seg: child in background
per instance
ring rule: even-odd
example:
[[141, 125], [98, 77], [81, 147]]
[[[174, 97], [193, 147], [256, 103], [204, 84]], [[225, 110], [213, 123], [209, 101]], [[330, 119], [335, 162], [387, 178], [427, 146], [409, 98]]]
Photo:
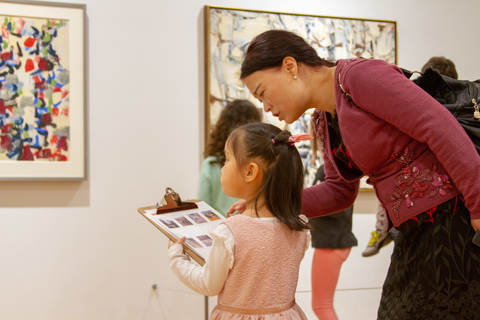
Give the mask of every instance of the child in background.
[[251, 123], [235, 129], [230, 135], [225, 146], [226, 163], [222, 170], [221, 182], [224, 192], [229, 196], [246, 200], [246, 209], [243, 213], [231, 217], [210, 233], [213, 239], [212, 250], [203, 268], [195, 264], [183, 252], [182, 245], [186, 238], [179, 239], [176, 243], [170, 242], [168, 255], [171, 269], [181, 281], [193, 290], [201, 294], [211, 296], [218, 295], [218, 304], [212, 312], [210, 319], [272, 320], [277, 319], [307, 319], [300, 307], [295, 302], [295, 294], [298, 278], [300, 263], [309, 244], [308, 226], [305, 218], [300, 215], [304, 173], [302, 159], [293, 143], [311, 138], [306, 134], [293, 136], [287, 131], [281, 131], [278, 127], [264, 123]]
[[225, 216], [227, 210], [237, 199], [225, 195], [220, 184], [221, 168], [224, 164], [225, 160], [224, 150], [226, 141], [230, 132], [237, 126], [253, 122], [260, 122], [262, 119], [260, 111], [248, 100], [234, 100], [226, 105], [221, 113], [213, 131], [212, 131], [205, 155], [205, 159], [202, 164], [197, 194], [197, 199], [203, 200], [219, 212]]
[[362, 257], [369, 257], [377, 254], [381, 248], [387, 245], [393, 241], [396, 237], [396, 229], [392, 228], [389, 232], [389, 224], [386, 212], [381, 204], [377, 199], [376, 225], [375, 223], [376, 230], [371, 233], [371, 238], [366, 248], [362, 253]]

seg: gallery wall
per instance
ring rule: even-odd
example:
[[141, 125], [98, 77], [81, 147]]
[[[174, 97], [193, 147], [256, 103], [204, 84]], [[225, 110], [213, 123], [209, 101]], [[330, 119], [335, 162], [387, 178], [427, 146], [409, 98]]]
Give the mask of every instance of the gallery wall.
[[[480, 77], [478, 58], [480, 44], [471, 37], [480, 29], [479, 0], [406, 0], [402, 1], [382, 0], [295, 0], [213, 0], [209, 2], [182, 0], [140, 0], [127, 2], [110, 0], [85, 0], [87, 17], [87, 61], [86, 122], [87, 179], [83, 181], [0, 181], [0, 319], [58, 320], [203, 319], [203, 297], [191, 292], [174, 278], [165, 259], [167, 239], [136, 212], [136, 208], [158, 202], [167, 187], [171, 187], [185, 198], [195, 197], [204, 137], [204, 99], [203, 6], [208, 5], [259, 10], [369, 19], [396, 20], [398, 29], [398, 65], [408, 69], [419, 69], [433, 55], [443, 55], [455, 61], [460, 78], [473, 80]], [[376, 205], [373, 193], [360, 193], [355, 207], [356, 213], [373, 215]]]

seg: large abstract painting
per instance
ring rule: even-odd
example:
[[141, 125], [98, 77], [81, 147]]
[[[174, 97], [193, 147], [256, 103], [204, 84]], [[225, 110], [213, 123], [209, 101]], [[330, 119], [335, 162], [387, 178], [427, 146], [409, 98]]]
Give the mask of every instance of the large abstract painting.
[[83, 38], [84, 6], [63, 5], [59, 4], [54, 6], [39, 2], [18, 3], [9, 1], [1, 4], [0, 16], [1, 30], [0, 43], [1, 47], [0, 60], [0, 179], [64, 179], [84, 177], [83, 84]]
[[[209, 136], [224, 106], [233, 99], [248, 99], [261, 108], [261, 104], [254, 98], [239, 78], [241, 63], [245, 52], [251, 40], [257, 35], [265, 31], [273, 29], [280, 29], [294, 32], [303, 37], [317, 52], [320, 57], [334, 61], [347, 58], [358, 57], [382, 59], [393, 64], [397, 64], [397, 49], [396, 22], [392, 21], [345, 18], [294, 14], [205, 6], [205, 15], [206, 96], [205, 105], [205, 143], [208, 144]], [[291, 131], [299, 130], [305, 132], [309, 115], [305, 113], [304, 117], [289, 127]], [[283, 127], [287, 126], [279, 121], [268, 114], [264, 114], [265, 121]]]

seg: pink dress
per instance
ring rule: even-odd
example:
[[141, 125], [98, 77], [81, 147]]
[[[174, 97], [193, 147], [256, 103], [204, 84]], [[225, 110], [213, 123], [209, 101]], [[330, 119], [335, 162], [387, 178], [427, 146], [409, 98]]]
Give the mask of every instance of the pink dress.
[[210, 320], [224, 320], [229, 319], [240, 320], [307, 319], [300, 307], [295, 302], [295, 293], [297, 285], [300, 263], [304, 255], [308, 235], [306, 231], [293, 231], [280, 221], [266, 222], [240, 214], [230, 218], [225, 222], [231, 231], [235, 239], [234, 262], [223, 289], [218, 296], [218, 304], [212, 312]]

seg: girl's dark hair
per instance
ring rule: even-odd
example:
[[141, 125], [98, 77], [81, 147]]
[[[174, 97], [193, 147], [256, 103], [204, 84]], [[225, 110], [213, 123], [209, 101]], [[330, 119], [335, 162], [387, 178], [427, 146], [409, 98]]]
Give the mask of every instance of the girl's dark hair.
[[224, 152], [225, 144], [230, 133], [237, 126], [252, 122], [259, 122], [263, 120], [260, 112], [249, 100], [234, 100], [228, 103], [221, 113], [220, 116], [210, 137], [209, 143], [205, 152], [205, 157], [212, 156], [216, 157], [216, 159], [210, 163], [216, 163], [223, 166], [225, 162], [225, 157]]
[[257, 208], [259, 198], [263, 193], [265, 200], [265, 204], [271, 213], [293, 230], [309, 229], [308, 224], [300, 219], [299, 215], [301, 211], [304, 176], [304, 167], [297, 148], [287, 140], [292, 134], [288, 131], [283, 131], [273, 125], [265, 123], [251, 123], [233, 130], [227, 142], [231, 149], [239, 168], [245, 166], [253, 159], [258, 159], [264, 174], [264, 180], [255, 198], [255, 210], [258, 215]]
[[245, 54], [244, 60], [241, 67], [241, 72], [240, 79], [243, 79], [257, 71], [274, 67], [278, 67], [282, 65], [283, 59], [288, 56], [294, 58], [298, 63], [302, 63], [314, 67], [324, 66], [331, 67], [335, 65], [333, 62], [320, 58], [314, 48], [309, 45], [303, 38], [291, 32], [282, 30], [269, 30], [255, 37], [251, 42]]

